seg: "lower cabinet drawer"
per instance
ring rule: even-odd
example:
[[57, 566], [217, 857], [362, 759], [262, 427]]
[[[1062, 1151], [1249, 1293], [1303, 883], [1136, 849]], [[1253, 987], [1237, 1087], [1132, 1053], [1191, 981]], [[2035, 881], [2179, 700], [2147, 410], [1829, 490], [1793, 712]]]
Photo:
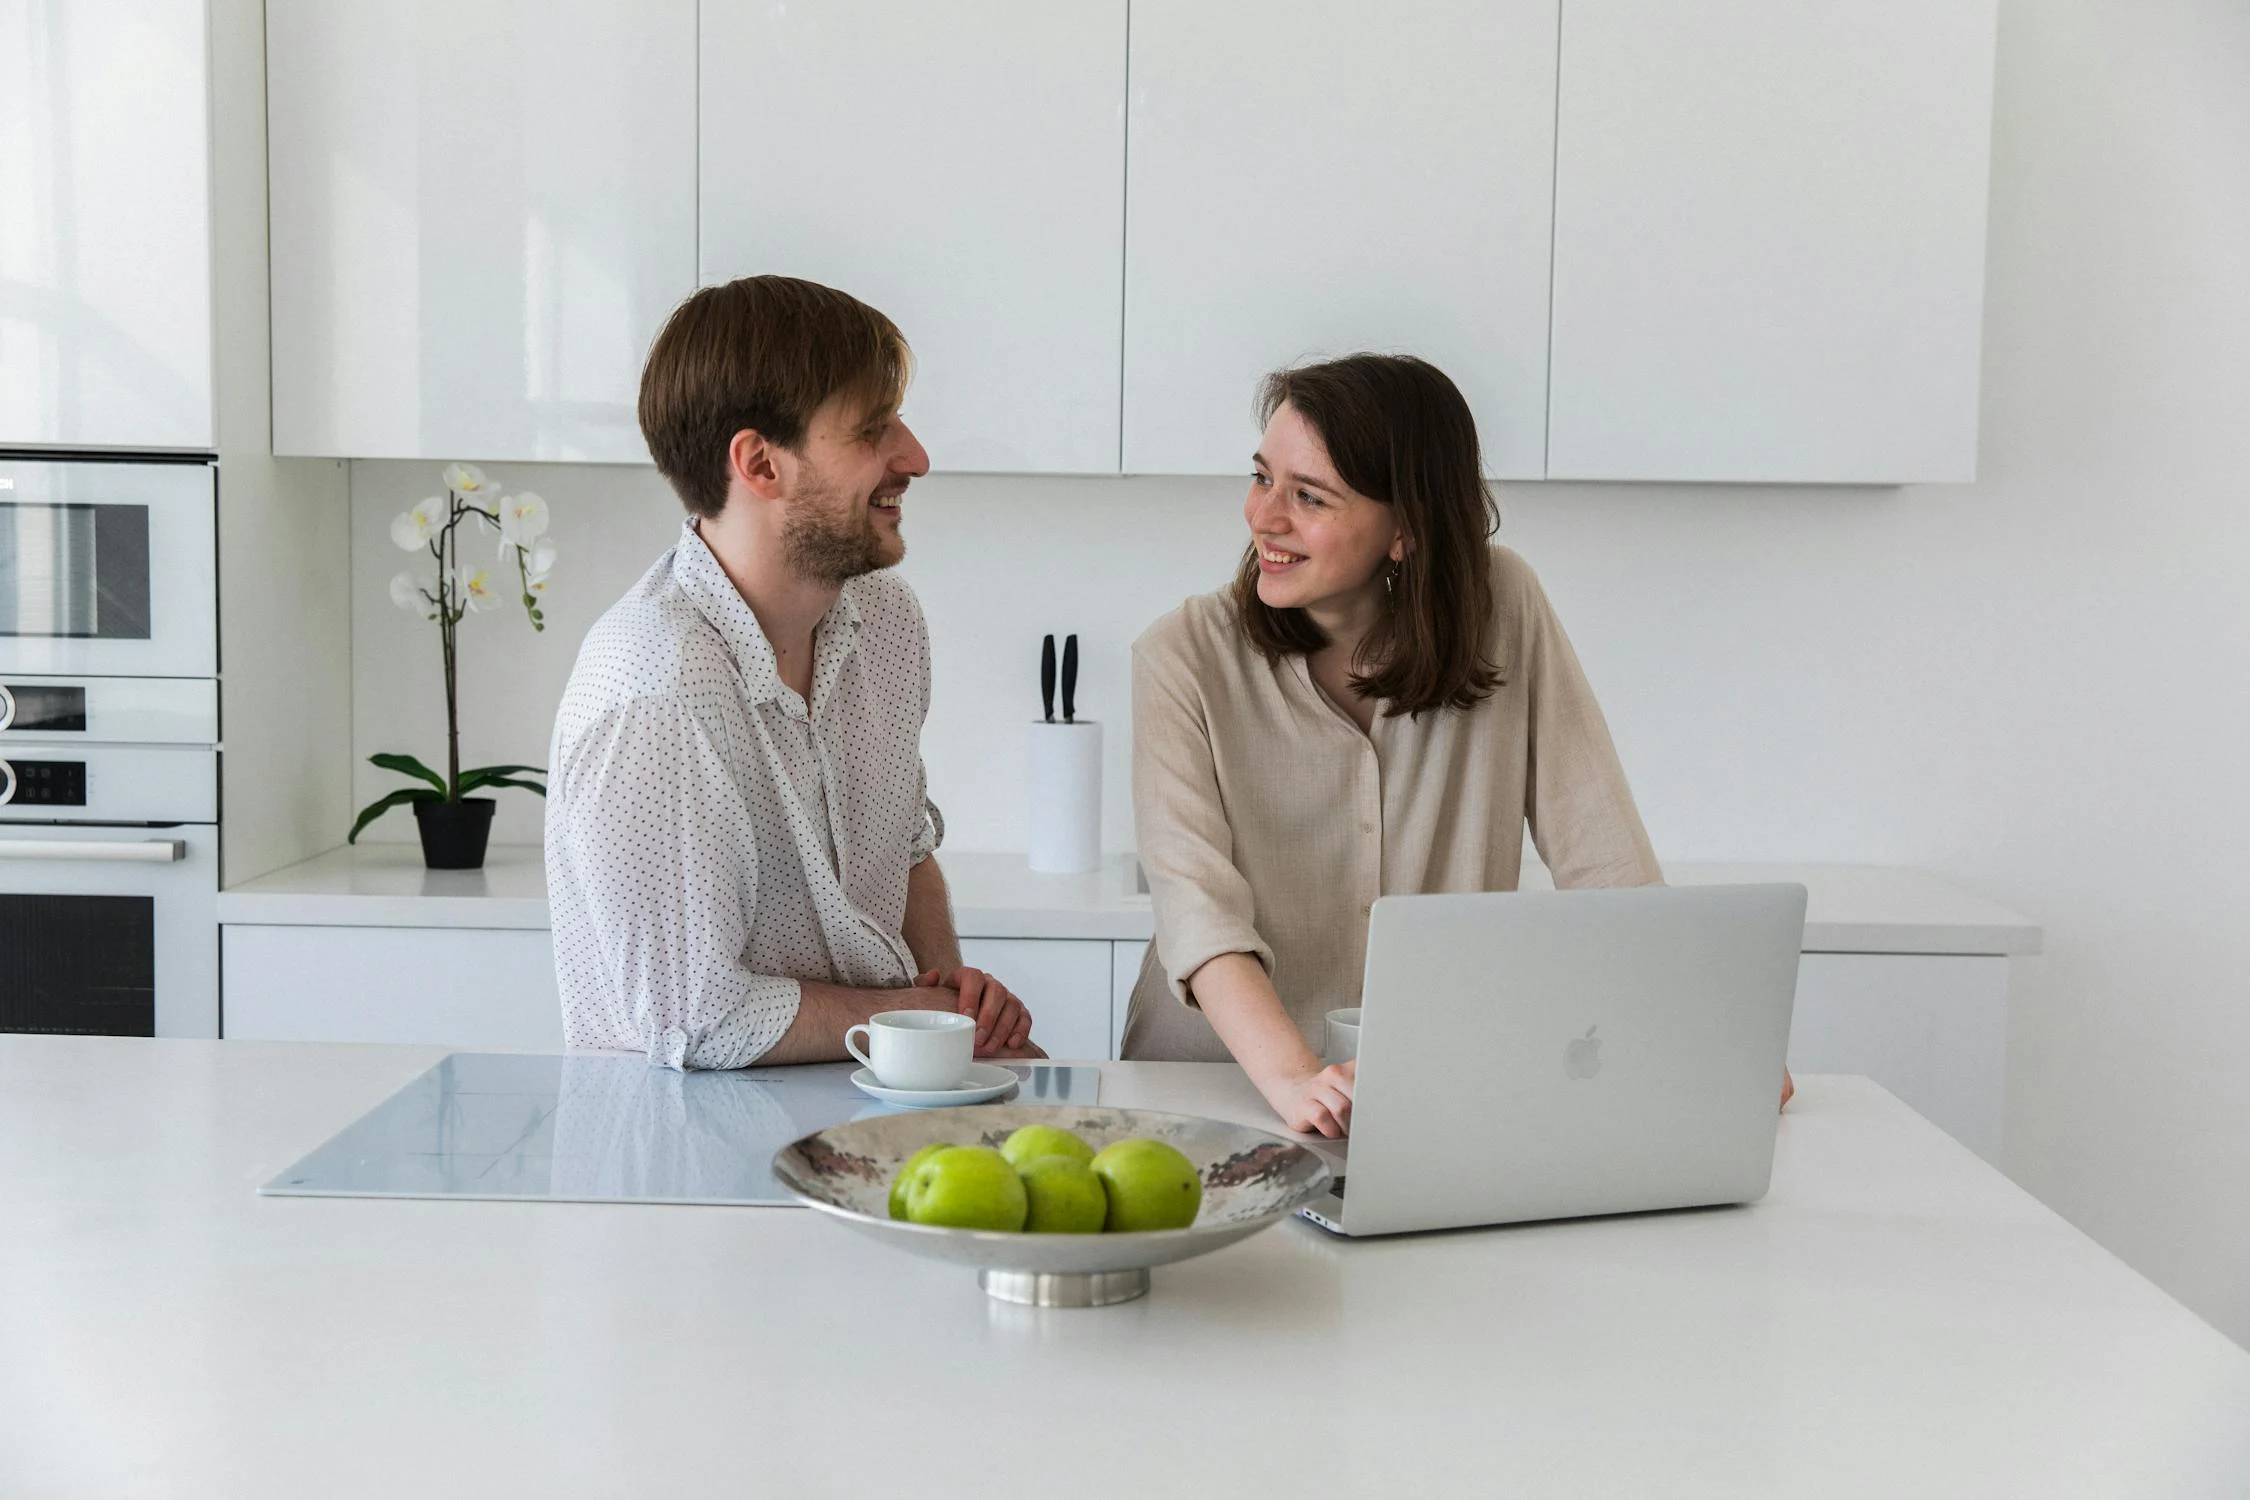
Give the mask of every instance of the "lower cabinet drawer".
[[1794, 1073], [1863, 1073], [1989, 1162], [1999, 1163], [2004, 1109], [2009, 961], [2005, 956], [1912, 955], [1808, 953], [1801, 956], [1788, 1059]]
[[1033, 1038], [1052, 1059], [1096, 1062], [1114, 1057], [1111, 1025], [1112, 943], [1103, 940], [1001, 939], [962, 939], [963, 962], [992, 974], [1021, 999], [1033, 1016]]
[[226, 925], [222, 929], [221, 1035], [235, 1039], [414, 1043], [473, 1049], [561, 1051], [562, 1029], [549, 932], [543, 930]]

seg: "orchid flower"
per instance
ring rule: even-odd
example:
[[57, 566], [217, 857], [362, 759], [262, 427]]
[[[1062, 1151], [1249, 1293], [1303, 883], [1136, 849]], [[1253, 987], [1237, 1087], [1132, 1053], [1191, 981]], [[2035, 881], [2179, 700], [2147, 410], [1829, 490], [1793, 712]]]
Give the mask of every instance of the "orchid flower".
[[469, 611], [481, 612], [497, 607], [501, 602], [490, 569], [477, 565], [465, 565], [456, 573], [456, 591]]
[[550, 518], [547, 503], [535, 493], [523, 492], [502, 500], [499, 507], [500, 527], [504, 547], [510, 545], [528, 550], [546, 531]]
[[490, 494], [495, 487], [475, 465], [456, 463], [447, 466], [443, 472], [443, 479], [449, 490], [465, 497], [482, 498]]
[[408, 511], [397, 516], [391, 524], [390, 537], [402, 550], [415, 551], [425, 548], [448, 520], [449, 504], [445, 496], [433, 496], [425, 499]]
[[390, 597], [393, 603], [402, 610], [427, 614], [431, 608], [428, 586], [409, 572], [401, 572], [392, 579], [389, 586]]

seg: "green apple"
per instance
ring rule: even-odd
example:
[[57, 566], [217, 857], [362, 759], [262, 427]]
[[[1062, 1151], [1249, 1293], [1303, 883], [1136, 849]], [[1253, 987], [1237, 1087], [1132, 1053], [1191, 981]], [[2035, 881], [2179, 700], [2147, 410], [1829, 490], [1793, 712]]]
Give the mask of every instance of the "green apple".
[[895, 1220], [904, 1220], [908, 1217], [906, 1209], [906, 1187], [914, 1171], [924, 1162], [938, 1152], [949, 1148], [950, 1142], [935, 1142], [923, 1147], [907, 1160], [893, 1177], [888, 1194], [889, 1217]]
[[1104, 1228], [1109, 1207], [1103, 1182], [1084, 1161], [1064, 1155], [1047, 1155], [1023, 1162], [1018, 1169], [1028, 1196], [1028, 1213], [1023, 1229], [1033, 1233], [1098, 1233]]
[[1201, 1205], [1202, 1185], [1195, 1167], [1185, 1155], [1167, 1143], [1147, 1138], [1133, 1138], [1107, 1146], [1092, 1159], [1091, 1169], [1104, 1184], [1107, 1206], [1104, 1228], [1113, 1233], [1185, 1228], [1193, 1223]]
[[1029, 1202], [1022, 1177], [997, 1150], [983, 1146], [953, 1146], [931, 1154], [909, 1176], [906, 1194], [906, 1218], [916, 1224], [1014, 1233], [1023, 1229]]
[[1048, 1125], [1034, 1124], [1022, 1127], [1011, 1134], [999, 1149], [1006, 1158], [1021, 1171], [1029, 1161], [1048, 1156], [1064, 1156], [1082, 1163], [1091, 1163], [1095, 1150], [1075, 1133]]

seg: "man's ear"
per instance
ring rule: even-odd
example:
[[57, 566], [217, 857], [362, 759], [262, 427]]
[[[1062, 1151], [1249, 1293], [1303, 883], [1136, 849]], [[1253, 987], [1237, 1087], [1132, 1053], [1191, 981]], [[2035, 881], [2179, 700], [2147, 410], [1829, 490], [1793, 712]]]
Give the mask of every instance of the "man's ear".
[[728, 465], [731, 480], [739, 483], [761, 499], [774, 500], [781, 498], [788, 485], [787, 454], [754, 429], [743, 429], [734, 435], [728, 446]]

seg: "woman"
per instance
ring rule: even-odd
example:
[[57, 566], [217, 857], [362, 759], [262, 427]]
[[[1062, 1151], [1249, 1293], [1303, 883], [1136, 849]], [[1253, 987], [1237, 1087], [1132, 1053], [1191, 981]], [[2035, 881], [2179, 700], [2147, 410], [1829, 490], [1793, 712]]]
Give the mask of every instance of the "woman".
[[1516, 889], [1525, 822], [1558, 887], [1650, 885], [1662, 879], [1600, 712], [1566, 636], [1528, 565], [1488, 540], [1497, 527], [1470, 410], [1450, 379], [1418, 358], [1360, 355], [1269, 376], [1261, 396], [1265, 427], [1244, 509], [1252, 540], [1232, 587], [1193, 599], [1152, 626], [1134, 646], [1134, 794], [1140, 850], [1153, 895], [1157, 936], [1132, 998], [1124, 1057], [1239, 1061], [1290, 1129], [1340, 1137], [1348, 1130], [1355, 1065], [1322, 1067], [1313, 1048], [1328, 1009], [1358, 1004], [1369, 909], [1379, 894]]

